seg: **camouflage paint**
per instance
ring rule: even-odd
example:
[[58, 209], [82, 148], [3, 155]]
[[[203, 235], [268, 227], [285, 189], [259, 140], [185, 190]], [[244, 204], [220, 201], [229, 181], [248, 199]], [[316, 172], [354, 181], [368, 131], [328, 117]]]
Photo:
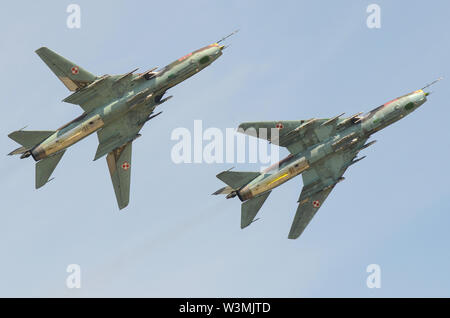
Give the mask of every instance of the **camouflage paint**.
[[[158, 101], [166, 90], [180, 83], [205, 68], [222, 55], [222, 46], [214, 43], [186, 55], [171, 63], [159, 71], [152, 73], [152, 77], [146, 79], [139, 74], [131, 76], [118, 75], [112, 76], [107, 75], [97, 79], [92, 83], [84, 88], [71, 95], [66, 99], [78, 102], [89, 98], [90, 92], [97, 90], [105, 90], [114, 88], [115, 82], [128, 80], [125, 91], [121, 91], [118, 97], [113, 94], [100, 100], [97, 98], [98, 105], [88, 107], [93, 109], [85, 113], [76, 119], [66, 124], [45, 140], [31, 149], [31, 154], [36, 161], [43, 159], [65, 149], [107, 125], [111, 124], [131, 110], [139, 108], [144, 115], [150, 115]], [[87, 73], [80, 67], [76, 75]], [[66, 85], [68, 81], [63, 81]], [[207, 62], [199, 63], [206, 60]], [[60, 79], [63, 79], [61, 74]]]
[[[276, 164], [262, 172], [262, 174], [241, 189], [237, 191], [237, 195], [243, 202], [258, 195], [273, 189], [293, 178], [324, 160], [331, 154], [353, 148], [359, 141], [367, 138], [372, 134], [381, 129], [397, 121], [410, 113], [421, 105], [426, 101], [426, 95], [421, 89], [388, 102], [368, 113], [366, 116], [355, 119], [351, 126], [341, 131], [322, 142], [309, 147], [306, 151], [296, 154], [291, 154]], [[304, 127], [306, 121], [301, 121], [299, 127]], [[277, 123], [275, 127], [279, 126], [283, 123]], [[324, 121], [325, 125], [329, 123]]]
[[[344, 180], [343, 176], [348, 167], [358, 162], [365, 157], [357, 158], [359, 152], [373, 144], [375, 141], [366, 143], [371, 135], [404, 117], [426, 102], [428, 93], [418, 90], [390, 101], [374, 109], [364, 116], [360, 113], [347, 118], [340, 118], [341, 115], [331, 118], [290, 121], [250, 122], [241, 124], [238, 131], [253, 136], [266, 139], [273, 143], [287, 148], [292, 153], [275, 165], [255, 176], [251, 172], [225, 171], [216, 175], [219, 179], [226, 183], [227, 187], [221, 189], [212, 194], [226, 194], [226, 198], [238, 197], [243, 202], [241, 206], [241, 228], [249, 226], [253, 221], [272, 189], [302, 173], [303, 187], [298, 202], [298, 207], [288, 236], [291, 240], [299, 237], [333, 189], [336, 184]], [[279, 134], [272, 136], [272, 132], [278, 128]]]

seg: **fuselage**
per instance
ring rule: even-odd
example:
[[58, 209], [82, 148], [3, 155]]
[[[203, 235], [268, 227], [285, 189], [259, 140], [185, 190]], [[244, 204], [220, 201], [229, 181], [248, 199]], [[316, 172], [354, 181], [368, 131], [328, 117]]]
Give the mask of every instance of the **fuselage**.
[[[362, 140], [366, 140], [369, 136], [399, 120], [413, 111], [426, 102], [427, 93], [422, 90], [418, 90], [390, 101], [378, 107], [361, 117], [357, 116], [351, 118], [346, 124], [344, 128], [335, 132], [328, 138], [310, 147], [304, 151], [295, 155], [291, 154], [276, 164], [266, 169], [256, 178], [235, 193], [242, 201], [245, 201], [265, 192], [269, 191], [291, 179], [314, 166], [335, 152], [345, 150], [355, 146]], [[330, 184], [337, 182], [334, 180], [330, 180]]]
[[[138, 78], [131, 78], [127, 79], [126, 89], [122, 91], [118, 89], [113, 91], [120, 91], [120, 97], [112, 91], [111, 96], [94, 107], [92, 111], [86, 112], [77, 118], [58, 129], [54, 133], [42, 142], [34, 147], [30, 152], [31, 156], [37, 161], [41, 160], [67, 148], [84, 138], [114, 121], [133, 109], [140, 108], [147, 110], [150, 115], [154, 108], [159, 103], [164, 93], [170, 88], [180, 83], [198, 72], [209, 65], [222, 55], [223, 46], [214, 43], [186, 55], [157, 71]], [[117, 81], [121, 79], [121, 75], [111, 76], [106, 76], [107, 78]]]

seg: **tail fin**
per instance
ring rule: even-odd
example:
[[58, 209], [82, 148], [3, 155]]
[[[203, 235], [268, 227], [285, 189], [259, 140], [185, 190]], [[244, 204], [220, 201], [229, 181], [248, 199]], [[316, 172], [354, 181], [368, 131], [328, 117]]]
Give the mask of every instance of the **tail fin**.
[[245, 185], [261, 174], [258, 172], [240, 172], [227, 170], [220, 173], [216, 176], [218, 178], [225, 183], [230, 187], [233, 189], [238, 189]]
[[70, 91], [74, 91], [83, 87], [93, 82], [97, 77], [76, 64], [59, 55], [46, 47], [42, 47], [35, 51], [39, 56]]
[[56, 131], [27, 131], [19, 130], [13, 132], [8, 135], [8, 137], [20, 144], [22, 146], [11, 152], [9, 155], [22, 154], [41, 142]]
[[268, 192], [263, 193], [241, 204], [241, 228], [242, 229], [248, 226], [252, 223], [258, 212], [271, 192], [272, 191], [268, 191]]
[[35, 185], [36, 189], [40, 188], [41, 187], [47, 183], [51, 175], [62, 157], [66, 150], [62, 150], [64, 151], [59, 152], [36, 163], [36, 178]]

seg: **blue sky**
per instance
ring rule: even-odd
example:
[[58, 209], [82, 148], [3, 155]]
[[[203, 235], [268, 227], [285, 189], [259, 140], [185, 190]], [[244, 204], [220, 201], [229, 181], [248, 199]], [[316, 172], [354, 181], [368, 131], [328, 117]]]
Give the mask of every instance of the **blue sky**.
[[[239, 201], [209, 195], [223, 185], [214, 176], [231, 164], [174, 164], [171, 160], [171, 131], [179, 126], [192, 129], [194, 120], [202, 119], [204, 127], [230, 128], [246, 121], [331, 117], [344, 112], [348, 115], [369, 110], [389, 100], [419, 88], [438, 77], [450, 74], [449, 3], [442, 1], [402, 1], [189, 1], [76, 1], [81, 7], [81, 29], [66, 28], [67, 2], [2, 2], [0, 16], [2, 90], [1, 147], [5, 155], [17, 146], [6, 134], [27, 125], [32, 130], [53, 130], [82, 113], [78, 106], [61, 102], [69, 93], [33, 51], [45, 45], [96, 74], [121, 74], [138, 67], [142, 70], [165, 65], [184, 54], [211, 43], [239, 27], [242, 31], [227, 42], [232, 45], [216, 63], [170, 91], [175, 97], [163, 106], [164, 114], [148, 123], [133, 147], [133, 164], [130, 206], [119, 213], [105, 160], [92, 161], [97, 145], [97, 136], [90, 136], [68, 150], [54, 173], [54, 180], [38, 191], [34, 189], [34, 162], [5, 156], [0, 164], [2, 203], [0, 218], [0, 296], [81, 297], [115, 296], [162, 297], [347, 297], [450, 296], [450, 256], [448, 251], [450, 216], [449, 182], [448, 78], [435, 86], [428, 102], [412, 115], [373, 136], [380, 142], [363, 151], [368, 157], [347, 171], [346, 180], [338, 185], [301, 237], [293, 242], [287, 238], [302, 184], [300, 176], [272, 192], [259, 214], [262, 219], [241, 231]], [[66, 266], [79, 263], [82, 271], [81, 289], [66, 289]], [[368, 29], [366, 7], [373, 2], [381, 6], [381, 29]], [[381, 289], [366, 288], [367, 264], [381, 265]], [[259, 165], [239, 164], [235, 170], [259, 170]]]

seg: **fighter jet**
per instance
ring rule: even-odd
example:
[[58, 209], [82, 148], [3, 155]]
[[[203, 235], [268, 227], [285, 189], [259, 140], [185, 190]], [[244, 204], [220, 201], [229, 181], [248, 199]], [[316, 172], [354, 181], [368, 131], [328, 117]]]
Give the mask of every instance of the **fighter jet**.
[[366, 114], [359, 113], [347, 118], [341, 118], [343, 114], [331, 118], [288, 121], [248, 122], [240, 124], [238, 131], [260, 138], [266, 139], [272, 143], [287, 148], [290, 154], [278, 163], [261, 172], [241, 172], [228, 170], [218, 174], [216, 177], [228, 185], [212, 194], [227, 194], [226, 198], [231, 198], [236, 196], [243, 202], [241, 206], [241, 229], [249, 226], [254, 220], [258, 212], [273, 189], [300, 174], [303, 178], [303, 187], [298, 202], [298, 207], [288, 237], [293, 240], [300, 236], [337, 183], [345, 180], [343, 176], [347, 168], [365, 158], [365, 156], [357, 158], [359, 152], [375, 143], [375, 140], [368, 142], [372, 134], [392, 124], [414, 111], [427, 101], [428, 92], [423, 91], [436, 81], [421, 89], [392, 100], [378, 107]]
[[81, 67], [77, 64], [68, 60], [45, 47], [39, 48], [36, 52], [39, 56], [62, 82], [73, 93], [62, 101], [79, 105], [84, 111], [82, 115], [54, 131], [28, 131], [20, 130], [12, 132], [8, 136], [22, 146], [13, 151], [8, 155], [21, 155], [20, 158], [32, 157], [36, 162], [36, 178], [35, 187], [39, 188], [46, 184], [67, 148], [93, 133], [97, 132], [99, 143], [94, 159], [95, 160], [107, 155], [106, 159], [113, 185], [119, 209], [126, 207], [129, 201], [132, 143], [137, 138], [144, 124], [162, 112], [154, 113], [155, 108], [168, 100], [173, 96], [163, 97], [168, 89], [182, 82], [208, 66], [222, 55], [225, 46], [218, 44], [228, 37], [183, 56], [170, 64], [159, 70], [155, 67], [145, 72], [135, 74], [136, 69], [125, 74], [96, 76]]

